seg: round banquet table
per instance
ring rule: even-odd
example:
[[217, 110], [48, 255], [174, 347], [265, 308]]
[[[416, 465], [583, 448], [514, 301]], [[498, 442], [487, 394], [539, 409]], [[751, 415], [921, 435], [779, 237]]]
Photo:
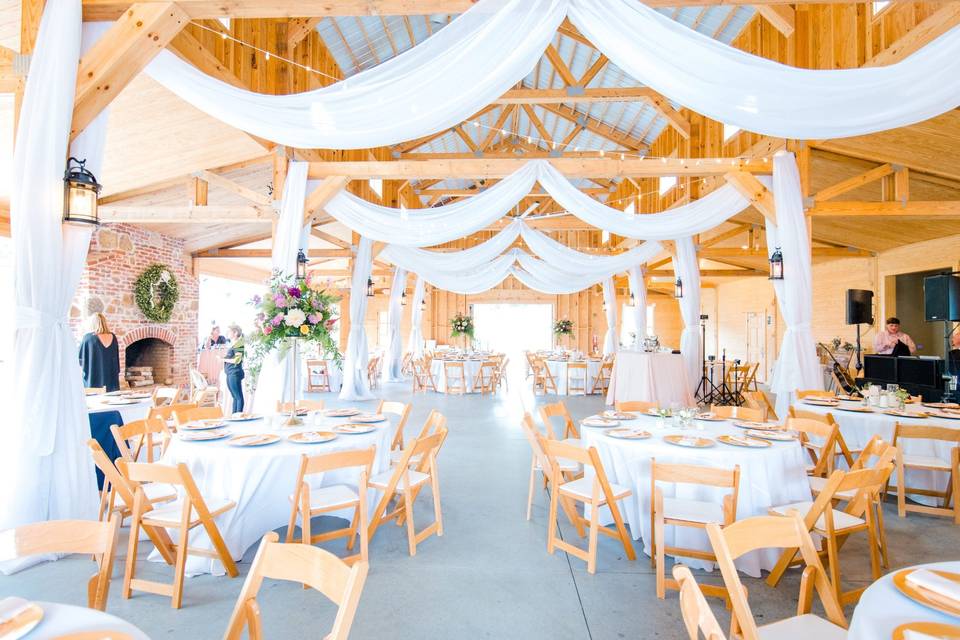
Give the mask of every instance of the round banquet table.
[[[960, 429], [960, 419], [934, 418], [903, 418], [883, 413], [886, 409], [871, 406], [871, 413], [861, 413], [844, 410], [844, 407], [861, 408], [861, 401], [840, 401], [838, 406], [831, 407], [809, 404], [801, 400], [794, 406], [798, 409], [824, 415], [830, 412], [839, 425], [844, 440], [851, 451], [860, 451], [875, 434], [892, 443], [896, 423], [944, 427]], [[934, 456], [948, 463], [955, 443], [915, 439], [908, 439], [899, 444], [904, 454], [927, 456]], [[922, 489], [945, 490], [949, 481], [948, 474], [940, 472], [908, 469], [906, 475], [906, 486]], [[936, 505], [937, 498], [910, 494], [912, 500], [928, 505]], [[918, 404], [908, 404], [906, 408], [910, 414], [933, 410]], [[897, 477], [895, 472], [890, 479], [892, 487], [897, 485]]]
[[474, 381], [480, 370], [481, 365], [485, 360], [481, 358], [469, 359], [445, 359], [434, 358], [431, 363], [431, 372], [437, 391], [442, 393], [446, 393], [446, 377], [444, 371], [444, 364], [447, 362], [459, 362], [464, 364], [465, 386], [467, 393], [473, 393], [478, 391], [474, 385]]
[[[43, 617], [38, 625], [24, 637], [28, 640], [53, 640], [69, 634], [76, 634], [86, 632], [104, 632], [103, 638], [110, 638], [110, 632], [126, 633], [134, 640], [149, 640], [148, 636], [135, 626], [113, 615], [90, 608], [42, 601], [32, 601], [43, 610]], [[12, 598], [0, 602], [1, 607]]]
[[[864, 591], [853, 613], [847, 637], [851, 640], [871, 640], [892, 638], [893, 631], [900, 625], [912, 622], [932, 622], [960, 626], [960, 618], [950, 616], [915, 602], [901, 593], [894, 585], [892, 578], [898, 570], [887, 574], [875, 582]], [[960, 561], [927, 564], [910, 567], [916, 569], [925, 568], [960, 573]]]
[[663, 352], [643, 352], [622, 350], [617, 353], [611, 377], [607, 398], [607, 404], [626, 401], [638, 401], [655, 402], [662, 407], [670, 407], [673, 403], [682, 406], [696, 406], [681, 355]]
[[[568, 395], [568, 387], [567, 368], [568, 362], [585, 362], [574, 360], [547, 359], [545, 361], [548, 368], [556, 383], [558, 395]], [[587, 366], [586, 375], [585, 390], [582, 394], [588, 394], [600, 371], [602, 361], [598, 359], [586, 359]]]
[[112, 396], [101, 394], [86, 396], [88, 413], [95, 413], [111, 411], [116, 411], [120, 413], [125, 425], [132, 421], [145, 419], [148, 415], [152, 404], [151, 398], [141, 399], [131, 403], [117, 404], [109, 404], [109, 402], [120, 400], [119, 396]]
[[[713, 447], [699, 449], [677, 446], [664, 441], [663, 436], [676, 434], [712, 438], [724, 434], [744, 436], [746, 430], [733, 426], [733, 421], [695, 421], [695, 428], [680, 430], [668, 419], [666, 428], [661, 427], [658, 417], [640, 415], [637, 419], [620, 421], [621, 426], [649, 431], [651, 438], [639, 440], [621, 439], [606, 435], [607, 429], [579, 425], [583, 446], [596, 447], [609, 481], [629, 488], [633, 494], [618, 504], [634, 539], [643, 538], [645, 553], [650, 554], [651, 457], [662, 463], [688, 464], [731, 469], [738, 464], [740, 468], [740, 486], [737, 508], [737, 519], [768, 514], [768, 508], [812, 499], [805, 467], [806, 461], [798, 441], [772, 442], [770, 447], [754, 449], [717, 443]], [[721, 503], [730, 490], [687, 484], [658, 483], [665, 497]], [[666, 545], [710, 551], [711, 546], [704, 530], [669, 526], [665, 528]], [[747, 554], [736, 561], [738, 568], [750, 576], [759, 577], [761, 569], [772, 570], [780, 554], [778, 550], [764, 550]], [[684, 557], [683, 563], [700, 568], [712, 569], [712, 563]], [[611, 521], [608, 510], [600, 519]]]
[[[160, 463], [173, 465], [185, 462], [207, 504], [216, 499], [233, 500], [237, 506], [216, 518], [216, 523], [233, 558], [239, 561], [247, 549], [268, 532], [287, 525], [291, 511], [289, 496], [293, 494], [302, 454], [315, 455], [353, 449], [377, 448], [371, 476], [389, 469], [390, 450], [395, 428], [394, 417], [373, 425], [377, 427], [373, 432], [362, 434], [341, 434], [329, 443], [299, 444], [287, 441], [286, 436], [300, 431], [328, 429], [334, 425], [350, 422], [348, 418], [331, 418], [311, 414], [304, 418], [304, 425], [287, 429], [279, 424], [286, 416], [270, 416], [247, 422], [230, 422], [228, 428], [232, 435], [272, 433], [285, 438], [279, 442], [259, 447], [235, 447], [227, 444], [227, 439], [211, 441], [189, 442], [174, 436]], [[348, 468], [312, 476], [311, 485], [318, 486], [345, 484], [356, 489], [359, 482], [359, 468]], [[187, 575], [210, 573], [221, 576], [225, 571], [219, 560], [189, 555], [186, 566]], [[191, 532], [189, 545], [212, 550], [213, 546], [201, 526]], [[371, 489], [367, 505], [372, 513], [376, 506], [376, 492]], [[353, 508], [328, 514], [352, 519]], [[162, 561], [155, 550], [149, 559]]]

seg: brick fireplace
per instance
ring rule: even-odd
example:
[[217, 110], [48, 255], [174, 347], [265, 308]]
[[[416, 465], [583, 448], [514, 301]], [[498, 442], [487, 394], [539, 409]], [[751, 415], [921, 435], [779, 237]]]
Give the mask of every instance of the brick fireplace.
[[[188, 270], [189, 256], [185, 254], [183, 240], [131, 225], [119, 224], [103, 224], [92, 237], [87, 262], [71, 310], [70, 321], [78, 340], [87, 329], [86, 322], [92, 313], [103, 312], [112, 331], [117, 335], [120, 354], [121, 384], [128, 379], [143, 380], [149, 367], [153, 384], [187, 384], [189, 367], [196, 365], [196, 352], [199, 340], [197, 322], [199, 287], [198, 280]], [[166, 265], [178, 281], [180, 296], [169, 323], [154, 323], [143, 316], [134, 299], [133, 288], [135, 281], [146, 268], [155, 263]]]

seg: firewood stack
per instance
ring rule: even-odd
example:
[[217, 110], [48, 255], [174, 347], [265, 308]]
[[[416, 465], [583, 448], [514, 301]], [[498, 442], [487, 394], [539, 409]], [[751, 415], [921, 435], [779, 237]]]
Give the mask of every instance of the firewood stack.
[[153, 372], [153, 367], [127, 367], [125, 373], [125, 379], [131, 388], [150, 386], [154, 385]]

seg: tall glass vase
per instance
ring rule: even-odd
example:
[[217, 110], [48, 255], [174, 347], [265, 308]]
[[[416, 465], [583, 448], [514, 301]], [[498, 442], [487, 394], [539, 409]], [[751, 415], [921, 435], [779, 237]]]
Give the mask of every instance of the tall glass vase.
[[288, 427], [302, 426], [303, 422], [297, 415], [297, 393], [299, 362], [299, 338], [294, 337], [289, 339], [292, 341], [292, 347], [290, 351], [290, 366], [292, 370], [290, 378], [291, 382], [290, 389], [291, 398], [290, 399], [291, 409], [289, 417], [283, 422], [283, 426]]

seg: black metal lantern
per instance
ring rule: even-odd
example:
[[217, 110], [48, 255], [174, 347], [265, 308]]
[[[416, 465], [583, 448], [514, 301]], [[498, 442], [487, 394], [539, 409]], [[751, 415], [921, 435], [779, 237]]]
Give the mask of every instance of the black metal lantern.
[[427, 307], [427, 302], [425, 298], [424, 297], [421, 301], [421, 311], [424, 312], [426, 311]]
[[783, 270], [783, 258], [780, 247], [776, 247], [775, 250], [769, 259], [769, 265], [770, 271], [769, 280], [780, 280], [784, 279]]
[[85, 160], [79, 160], [70, 156], [64, 175], [64, 193], [63, 222], [99, 225], [98, 210], [98, 197], [102, 187], [91, 172], [85, 168]]
[[629, 306], [631, 307], [635, 307], [636, 305], [636, 301], [634, 293], [630, 292], [630, 297]]
[[676, 280], [675, 285], [674, 297], [678, 299], [683, 298], [683, 284], [681, 278], [678, 277]]
[[374, 281], [368, 277], [367, 288], [367, 297], [374, 297], [375, 293], [374, 288]]
[[407, 304], [407, 295], [405, 289], [402, 293], [401, 298], [401, 306], [406, 306]]
[[308, 261], [304, 251], [300, 249], [297, 256], [296, 271], [296, 278], [299, 280], [305, 280], [307, 276], [307, 269]]

